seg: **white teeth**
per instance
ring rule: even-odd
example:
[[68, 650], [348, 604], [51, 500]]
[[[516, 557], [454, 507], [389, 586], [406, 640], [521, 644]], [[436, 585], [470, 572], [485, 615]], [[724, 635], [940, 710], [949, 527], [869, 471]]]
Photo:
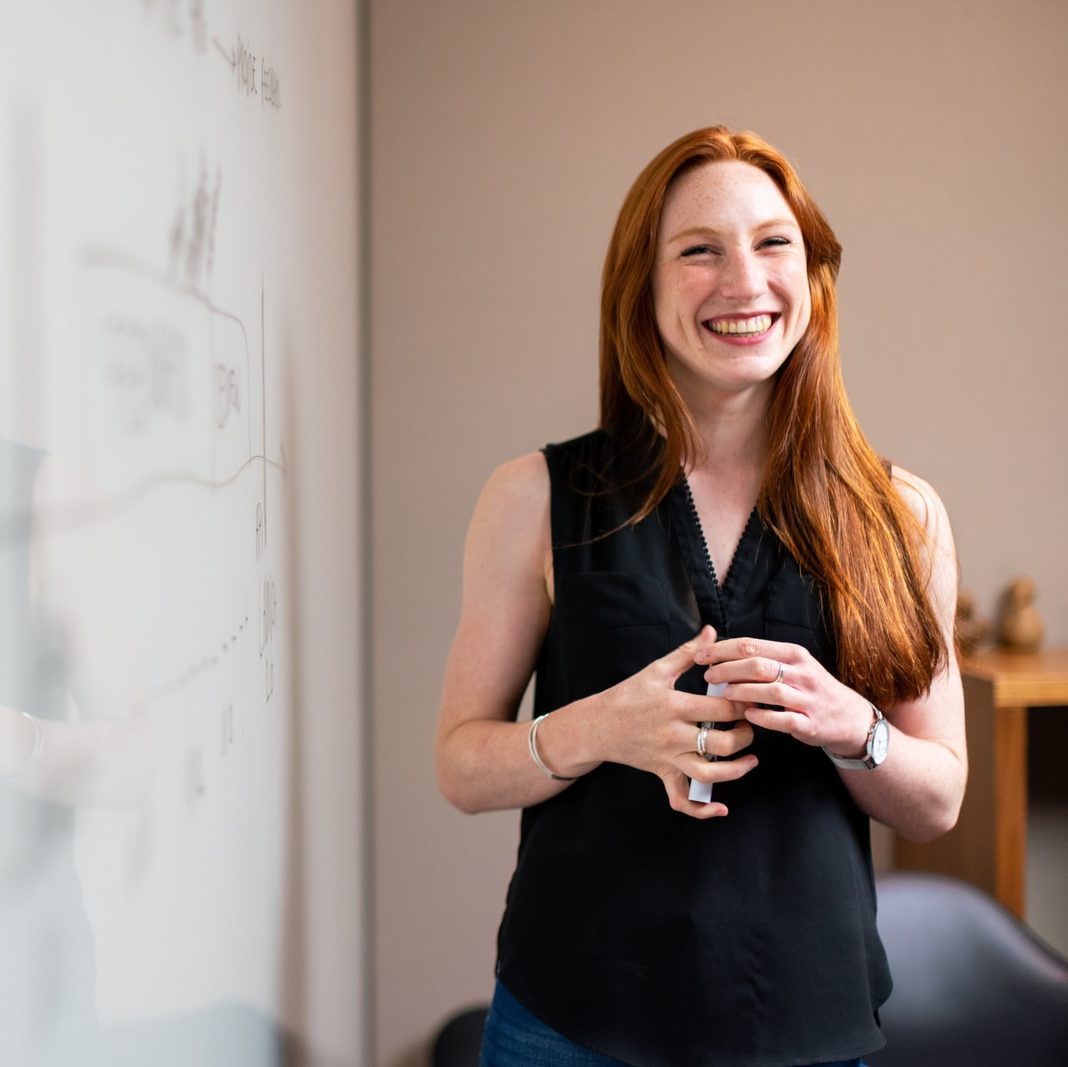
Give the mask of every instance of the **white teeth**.
[[711, 321], [707, 324], [713, 332], [721, 334], [730, 334], [747, 335], [763, 333], [769, 329], [772, 323], [772, 315], [764, 314], [741, 320], [717, 321]]

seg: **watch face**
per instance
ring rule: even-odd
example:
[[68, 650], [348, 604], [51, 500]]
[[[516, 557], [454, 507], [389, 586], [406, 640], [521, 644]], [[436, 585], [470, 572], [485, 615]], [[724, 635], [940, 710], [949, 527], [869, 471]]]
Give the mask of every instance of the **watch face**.
[[885, 759], [888, 751], [889, 733], [888, 725], [885, 721], [881, 721], [876, 724], [871, 737], [870, 754], [871, 761], [876, 765], [881, 764]]

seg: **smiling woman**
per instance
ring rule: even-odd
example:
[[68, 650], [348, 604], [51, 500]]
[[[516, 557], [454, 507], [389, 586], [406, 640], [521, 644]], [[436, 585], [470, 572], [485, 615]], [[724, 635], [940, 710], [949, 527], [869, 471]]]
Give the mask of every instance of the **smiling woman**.
[[811, 308], [808, 292], [805, 250], [801, 230], [780, 190], [765, 173], [746, 163], [726, 161], [704, 164], [685, 173], [675, 180], [665, 199], [652, 283], [657, 324], [673, 380], [690, 411], [712, 392], [736, 392], [754, 388], [770, 391], [774, 376], [807, 329]]
[[[779, 189], [764, 172], [743, 162], [712, 162], [678, 176], [664, 201], [653, 286], [657, 323], [672, 379], [691, 412], [712, 393], [770, 392], [775, 375], [804, 333], [810, 313], [802, 231]], [[767, 396], [749, 401], [766, 407]]]
[[[841, 246], [785, 158], [758, 137], [714, 127], [685, 136], [661, 152], [638, 177], [621, 210], [604, 265], [601, 323], [601, 428], [505, 464], [489, 480], [472, 519], [465, 556], [463, 609], [446, 671], [437, 739], [438, 778], [445, 796], [464, 811], [522, 807], [520, 854], [498, 936], [498, 987], [482, 1050], [485, 1067], [533, 1063], [656, 1067], [854, 1064], [883, 1043], [876, 1018], [891, 982], [876, 926], [868, 817], [922, 840], [943, 832], [957, 819], [966, 769], [960, 679], [951, 650], [957, 571], [944, 508], [926, 483], [876, 457], [852, 417], [839, 369], [835, 293]], [[533, 723], [516, 723], [519, 700], [532, 673], [537, 675]]]

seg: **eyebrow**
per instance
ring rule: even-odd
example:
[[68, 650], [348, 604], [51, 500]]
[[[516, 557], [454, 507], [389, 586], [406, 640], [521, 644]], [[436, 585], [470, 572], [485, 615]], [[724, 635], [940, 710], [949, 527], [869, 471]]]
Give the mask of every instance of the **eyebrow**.
[[[665, 242], [669, 243], [679, 240], [710, 235], [717, 236], [722, 232], [714, 227], [706, 226], [692, 226], [665, 238]], [[786, 217], [765, 220], [754, 229], [759, 230], [787, 227], [800, 231], [800, 227], [796, 220]]]

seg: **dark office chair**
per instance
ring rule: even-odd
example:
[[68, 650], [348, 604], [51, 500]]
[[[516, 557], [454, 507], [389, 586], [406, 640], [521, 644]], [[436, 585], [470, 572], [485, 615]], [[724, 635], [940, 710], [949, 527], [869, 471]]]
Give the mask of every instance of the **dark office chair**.
[[[1068, 962], [1033, 934], [1023, 923], [991, 898], [965, 883], [934, 875], [891, 871], [878, 877], [878, 923], [894, 977], [894, 991], [879, 1015], [888, 1043], [884, 1050], [864, 1057], [870, 1067], [1065, 1067], [1068, 1063]], [[432, 1067], [478, 1067], [481, 1036], [488, 1009], [476, 1006], [451, 1016], [443, 1025], [434, 1044]]]
[[482, 1034], [488, 1011], [488, 1005], [472, 1007], [458, 1012], [446, 1020], [438, 1032], [432, 1050], [431, 1067], [479, 1067]]
[[879, 1015], [888, 1044], [884, 1050], [865, 1058], [872, 1067], [945, 1067], [957, 1064], [979, 1067], [1062, 1067], [1068, 1064], [1068, 962], [1033, 934], [1022, 922], [991, 898], [969, 885], [939, 876], [908, 872], [891, 872], [878, 876], [878, 926], [887, 950], [895, 988]]

